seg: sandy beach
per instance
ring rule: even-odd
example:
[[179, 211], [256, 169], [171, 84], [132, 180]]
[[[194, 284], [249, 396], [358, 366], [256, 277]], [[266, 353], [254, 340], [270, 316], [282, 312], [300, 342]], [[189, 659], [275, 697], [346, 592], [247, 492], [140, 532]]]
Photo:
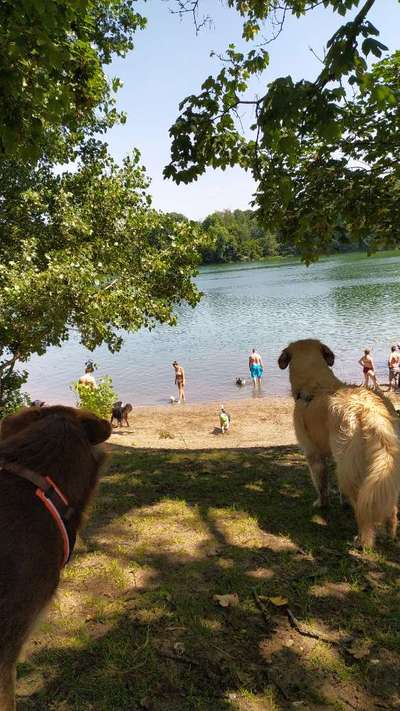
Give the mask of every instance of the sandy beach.
[[[273, 397], [267, 398], [226, 401], [223, 406], [232, 416], [230, 431], [222, 436], [219, 426], [219, 402], [155, 406], [136, 406], [130, 416], [130, 427], [114, 428], [110, 443], [140, 448], [161, 449], [221, 449], [282, 446], [297, 444], [293, 426], [293, 400], [288, 397]], [[396, 408], [400, 408], [400, 394], [385, 393], [392, 401]]]
[[290, 398], [277, 397], [271, 398], [226, 401], [224, 407], [232, 416], [230, 431], [222, 436], [219, 426], [219, 402], [173, 405], [135, 407], [130, 416], [130, 427], [115, 428], [110, 441], [114, 444], [129, 445], [140, 448], [163, 449], [201, 449], [224, 448], [242, 448], [287, 445], [296, 443], [292, 422], [293, 402]]

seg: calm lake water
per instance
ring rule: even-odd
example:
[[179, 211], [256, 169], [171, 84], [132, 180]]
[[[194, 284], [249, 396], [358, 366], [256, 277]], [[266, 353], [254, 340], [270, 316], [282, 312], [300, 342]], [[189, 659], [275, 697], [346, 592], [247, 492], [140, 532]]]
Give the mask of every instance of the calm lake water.
[[61, 349], [51, 348], [45, 356], [32, 358], [28, 366], [30, 376], [26, 389], [33, 398], [41, 398], [50, 403], [60, 402], [74, 404], [74, 397], [69, 385], [82, 374], [85, 360], [91, 355], [99, 367], [96, 376], [111, 375], [120, 399], [137, 404], [159, 404], [168, 401], [170, 395], [176, 395], [172, 362], [175, 358], [185, 367], [187, 380], [187, 401], [220, 400], [249, 397], [252, 393], [250, 384], [239, 390], [233, 381], [239, 376], [248, 379], [248, 352], [255, 346], [263, 356], [265, 365], [264, 396], [288, 393], [288, 374], [278, 369], [277, 358], [289, 341], [306, 337], [321, 338], [336, 354], [335, 371], [340, 378], [357, 383], [361, 382], [361, 372], [357, 362], [366, 346], [371, 348], [377, 365], [378, 377], [387, 382], [386, 362], [391, 343], [400, 342], [400, 301], [400, 256], [382, 256], [369, 258], [358, 253], [329, 258], [307, 268], [299, 263], [267, 264], [262, 262], [202, 268], [197, 284], [204, 293], [203, 299], [194, 310], [186, 306], [180, 307], [178, 324], [175, 328], [160, 326], [151, 332], [143, 331], [126, 335], [125, 345], [118, 354], [110, 354], [104, 346], [91, 354], [79, 344], [74, 336]]

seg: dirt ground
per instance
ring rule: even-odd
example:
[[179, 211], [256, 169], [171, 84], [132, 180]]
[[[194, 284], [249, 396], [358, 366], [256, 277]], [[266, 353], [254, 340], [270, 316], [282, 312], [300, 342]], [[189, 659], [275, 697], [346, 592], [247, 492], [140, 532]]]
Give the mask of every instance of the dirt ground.
[[232, 417], [230, 430], [222, 436], [219, 425], [219, 402], [213, 402], [197, 404], [178, 404], [155, 407], [135, 407], [130, 417], [130, 427], [115, 428], [110, 441], [114, 444], [154, 449], [199, 449], [259, 447], [296, 444], [292, 420], [293, 402], [290, 398], [277, 397], [225, 402], [224, 407]]

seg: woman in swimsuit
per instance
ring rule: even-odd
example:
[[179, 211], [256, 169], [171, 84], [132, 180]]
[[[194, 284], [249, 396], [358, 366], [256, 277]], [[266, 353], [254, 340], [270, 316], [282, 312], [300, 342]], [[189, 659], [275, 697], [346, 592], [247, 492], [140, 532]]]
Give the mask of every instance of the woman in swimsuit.
[[373, 389], [378, 386], [377, 381], [375, 373], [375, 368], [372, 356], [371, 357], [369, 349], [364, 350], [364, 354], [358, 362], [362, 366], [363, 370], [364, 378], [364, 383], [365, 387], [370, 387], [369, 383], [371, 379]]
[[178, 403], [185, 402], [185, 373], [183, 367], [179, 365], [178, 361], [174, 361], [172, 364], [175, 370], [175, 382], [178, 387]]

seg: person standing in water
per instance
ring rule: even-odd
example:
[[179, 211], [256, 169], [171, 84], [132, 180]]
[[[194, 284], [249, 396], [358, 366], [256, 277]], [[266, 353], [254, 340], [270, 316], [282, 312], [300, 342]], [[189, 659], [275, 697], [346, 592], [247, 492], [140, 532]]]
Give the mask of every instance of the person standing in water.
[[399, 371], [400, 361], [400, 355], [397, 347], [393, 345], [390, 352], [388, 360], [389, 376], [389, 390], [395, 390], [398, 384]]
[[175, 360], [172, 364], [175, 370], [175, 383], [178, 388], [178, 403], [185, 402], [185, 372], [182, 366]]
[[249, 357], [249, 368], [254, 387], [257, 385], [261, 388], [261, 381], [263, 374], [263, 362], [260, 354], [253, 348], [251, 353]]
[[370, 387], [370, 380], [372, 383], [372, 387], [377, 387], [377, 381], [375, 373], [375, 367], [374, 362], [369, 349], [365, 349], [364, 354], [358, 362], [362, 366], [363, 370], [364, 378], [364, 383], [365, 387]]
[[92, 389], [96, 389], [97, 387], [96, 381], [93, 374], [95, 367], [91, 361], [87, 361], [85, 368], [85, 374], [79, 378], [79, 384], [83, 384]]

